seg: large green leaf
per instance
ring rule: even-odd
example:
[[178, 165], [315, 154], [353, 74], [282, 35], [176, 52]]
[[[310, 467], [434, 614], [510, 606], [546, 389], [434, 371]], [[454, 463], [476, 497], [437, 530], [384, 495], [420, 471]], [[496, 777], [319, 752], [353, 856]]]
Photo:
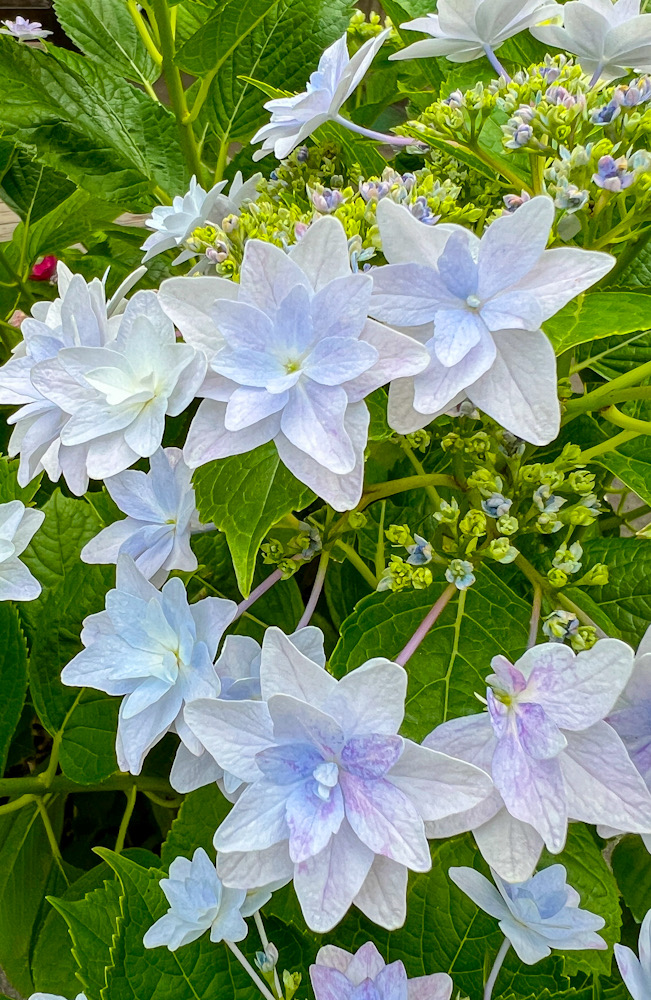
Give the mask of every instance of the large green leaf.
[[[403, 729], [405, 735], [420, 742], [435, 727], [449, 718], [474, 713], [480, 708], [474, 693], [485, 694], [485, 678], [490, 672], [490, 657], [502, 653], [514, 661], [526, 648], [530, 607], [501, 581], [490, 569], [482, 567], [475, 585], [468, 591], [463, 611], [460, 615], [458, 601], [450, 602], [410, 660], [408, 666], [409, 683]], [[331, 671], [339, 677], [375, 656], [395, 657], [418, 627], [447, 584], [435, 581], [427, 590], [377, 593], [362, 599], [351, 616], [343, 623], [340, 640], [330, 661]]]
[[142, 943], [144, 933], [168, 908], [168, 903], [159, 886], [163, 871], [141, 867], [123, 856], [98, 848], [99, 853], [115, 871], [122, 885], [121, 912], [117, 926], [117, 934], [111, 952], [112, 965], [107, 974], [107, 984], [101, 995], [101, 1000], [143, 1000], [147, 998], [171, 998], [181, 1000], [258, 1000], [259, 994], [244, 971], [228, 950], [225, 944], [212, 944], [207, 933], [198, 940], [172, 953], [163, 947], [148, 951]]
[[641, 837], [629, 835], [623, 838], [617, 845], [612, 855], [612, 868], [624, 900], [637, 921], [641, 922], [651, 907], [651, 857]]
[[5, 503], [17, 499], [28, 505], [38, 490], [41, 479], [41, 475], [32, 480], [26, 487], [19, 487], [17, 480], [17, 475], [19, 464], [18, 460], [10, 460], [0, 455], [0, 503]]
[[92, 784], [116, 771], [114, 743], [116, 711], [114, 699], [62, 685], [60, 678], [61, 669], [81, 649], [80, 634], [83, 619], [89, 614], [102, 610], [106, 591], [112, 580], [112, 569], [101, 566], [89, 566], [80, 560], [82, 546], [100, 530], [100, 520], [87, 501], [68, 499], [57, 490], [44, 507], [45, 521], [24, 555], [23, 559], [43, 586], [43, 592], [37, 600], [24, 605], [22, 611], [31, 643], [30, 688], [39, 718], [51, 735], [62, 734], [61, 761], [64, 771], [78, 781]]
[[[43, 821], [35, 804], [29, 804], [21, 809], [0, 818], [0, 963], [14, 987], [27, 997], [34, 990], [30, 969], [30, 959], [40, 921], [45, 915], [47, 907], [44, 897], [47, 892], [60, 892], [66, 887], [53, 860]], [[57, 835], [61, 827], [63, 802], [59, 798], [48, 809], [50, 820]]]
[[3, 773], [11, 740], [21, 716], [27, 688], [27, 650], [17, 611], [11, 603], [5, 601], [0, 603], [0, 688], [2, 700], [2, 711], [0, 715], [0, 777]]
[[100, 64], [104, 70], [138, 83], [153, 83], [160, 74], [160, 70], [146, 49], [123, 0], [55, 0], [55, 10], [59, 21], [68, 36], [86, 56]]
[[23, 219], [28, 215], [34, 223], [54, 208], [72, 194], [75, 188], [64, 176], [52, 170], [46, 170], [43, 165], [36, 162], [22, 150], [16, 148], [11, 162], [0, 183], [0, 193], [4, 202]]
[[[243, 5], [237, 0], [228, 0], [180, 51], [177, 58], [182, 67], [193, 73], [219, 68], [214, 77], [207, 105], [209, 124], [221, 136], [228, 136], [232, 140], [247, 141], [268, 117], [262, 106], [264, 101], [257, 89], [241, 77], [252, 77], [288, 91], [304, 91], [311, 71], [315, 69], [323, 50], [345, 32], [351, 11], [351, 0], [283, 0], [282, 4], [267, 0], [253, 0]], [[248, 26], [249, 30], [237, 40], [237, 32], [245, 30]], [[266, 3], [267, 15], [259, 20]]]
[[13, 39], [0, 35], [0, 124], [7, 135], [49, 168], [59, 171], [95, 196], [135, 211], [146, 211], [153, 203], [153, 191], [157, 185], [173, 194], [180, 193], [187, 178], [181, 159], [174, 120], [169, 111], [124, 81], [105, 72], [90, 61], [74, 53], [53, 49], [47, 54], [26, 45], [16, 45]]
[[290, 511], [303, 509], [313, 500], [314, 494], [294, 477], [281, 462], [273, 442], [242, 455], [211, 462], [199, 468], [194, 477], [198, 509], [203, 522], [212, 522], [225, 533], [232, 556], [238, 583], [242, 594], [248, 595], [253, 577], [257, 552], [268, 530]]
[[187, 794], [161, 849], [162, 861], [166, 867], [178, 856], [191, 857], [196, 848], [203, 847], [210, 857], [214, 857], [213, 837], [216, 830], [232, 806], [213, 782], [212, 784]]
[[543, 325], [558, 355], [583, 343], [613, 336], [621, 336], [647, 329], [651, 324], [651, 295], [622, 290], [587, 293], [573, 300]]
[[100, 887], [87, 892], [81, 900], [50, 898], [49, 903], [65, 920], [73, 947], [72, 952], [78, 967], [76, 973], [88, 1000], [102, 1000], [101, 994], [106, 984], [107, 973], [112, 964], [111, 950], [120, 914], [120, 883], [116, 880], [108, 880]]
[[115, 215], [115, 207], [90, 195], [85, 191], [78, 189], [53, 209], [35, 222], [21, 221], [14, 231], [12, 239], [21, 249], [24, 264], [31, 265], [41, 256], [47, 254], [57, 254], [73, 244], [82, 242], [96, 230], [103, 222], [111, 221]]

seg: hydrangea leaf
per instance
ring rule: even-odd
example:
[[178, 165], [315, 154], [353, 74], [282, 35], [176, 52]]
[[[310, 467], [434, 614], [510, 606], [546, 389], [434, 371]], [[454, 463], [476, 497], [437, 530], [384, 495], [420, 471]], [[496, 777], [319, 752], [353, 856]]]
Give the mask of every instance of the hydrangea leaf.
[[[58, 868], [54, 862], [43, 822], [37, 806], [33, 803], [0, 818], [0, 964], [13, 986], [25, 996], [30, 995], [34, 987], [30, 970], [31, 954], [44, 912], [43, 898], [46, 893], [63, 891], [65, 884]], [[63, 800], [60, 796], [48, 810], [50, 821], [57, 837], [60, 833], [63, 816]]]
[[[468, 592], [461, 614], [457, 599], [450, 602], [409, 662], [409, 683], [403, 734], [420, 742], [432, 729], [449, 718], [473, 713], [481, 709], [474, 692], [484, 693], [492, 656], [502, 653], [514, 661], [526, 649], [530, 606], [506, 586], [492, 570], [482, 567], [475, 584]], [[351, 616], [342, 625], [341, 636], [330, 662], [331, 672], [340, 677], [374, 656], [396, 657], [447, 585], [444, 581], [436, 581], [427, 590], [376, 593], [362, 599]]]
[[564, 971], [569, 976], [574, 976], [581, 972], [610, 975], [613, 954], [612, 945], [619, 941], [622, 920], [617, 883], [613, 874], [602, 854], [592, 830], [583, 823], [573, 823], [569, 826], [566, 846], [560, 855], [551, 855], [545, 851], [539, 864], [539, 869], [555, 864], [563, 864], [567, 871], [567, 881], [580, 895], [582, 908], [602, 916], [605, 921], [605, 928], [599, 932], [609, 945], [608, 951], [564, 952]]
[[251, 587], [258, 549], [269, 529], [288, 513], [305, 508], [314, 498], [314, 494], [291, 474], [281, 462], [274, 445], [269, 443], [243, 455], [211, 462], [199, 468], [194, 477], [198, 511], [203, 522], [212, 522], [225, 533], [231, 553], [240, 591], [247, 597]]
[[651, 305], [651, 295], [623, 290], [599, 292], [589, 292], [573, 300], [543, 325], [558, 355], [578, 345], [613, 336], [622, 336], [648, 328]]
[[102, 886], [87, 892], [82, 899], [74, 900], [50, 898], [49, 902], [66, 922], [72, 945], [72, 953], [78, 967], [77, 976], [88, 1000], [102, 1000], [101, 994], [106, 982], [107, 974], [112, 964], [111, 950], [120, 914], [120, 883], [116, 880], [107, 880]]
[[20, 487], [17, 482], [18, 460], [10, 460], [0, 455], [0, 503], [5, 503], [17, 499], [28, 505], [38, 490], [42, 477], [41, 473], [25, 487]]
[[[93, 925], [90, 911], [102, 898], [105, 883], [114, 881], [114, 874], [106, 862], [101, 862], [78, 878], [59, 898], [50, 900], [52, 904], [39, 931], [32, 958], [32, 976], [37, 990], [73, 997], [80, 991], [81, 985], [76, 973], [80, 968], [71, 949], [71, 935], [67, 920], [63, 914], [66, 904], [81, 902], [80, 906], [69, 911], [70, 928], [81, 931], [82, 939], [74, 948], [80, 956], [84, 955], [87, 944], [81, 928]], [[123, 854], [141, 864], [155, 867], [160, 865], [160, 859], [151, 852], [141, 848], [127, 848]], [[101, 901], [98, 909], [103, 916], [111, 911]], [[115, 921], [107, 923], [112, 936]], [[96, 947], [96, 941], [92, 940], [91, 955]], [[106, 948], [110, 948], [110, 941], [107, 935]], [[103, 954], [100, 946], [97, 954]], [[93, 895], [96, 889], [100, 893]], [[86, 996], [91, 1000], [90, 993]]]
[[0, 715], [0, 775], [4, 772], [8, 752], [12, 737], [20, 720], [27, 688], [27, 649], [18, 614], [14, 606], [8, 602], [1, 602], [0, 607], [0, 635], [2, 639], [0, 643], [0, 689], [2, 693], [2, 711]]
[[152, 191], [157, 184], [166, 189], [181, 190], [188, 178], [183, 166], [173, 117], [169, 111], [123, 80], [106, 73], [82, 56], [52, 48], [47, 54], [27, 45], [16, 45], [13, 39], [4, 35], [0, 39], [0, 122], [4, 132], [23, 149], [35, 155], [46, 168], [59, 171], [94, 195], [134, 211], [146, 211], [154, 202]]
[[30, 689], [39, 718], [50, 734], [62, 736], [61, 761], [66, 774], [81, 783], [93, 783], [107, 777], [116, 770], [115, 749], [115, 704], [107, 696], [85, 695], [84, 690], [64, 686], [60, 680], [61, 668], [82, 648], [79, 637], [83, 619], [89, 614], [102, 610], [106, 591], [112, 583], [113, 568], [87, 565], [80, 560], [81, 547], [100, 529], [100, 522], [90, 505], [84, 501], [66, 498], [57, 489], [43, 508], [46, 515], [43, 525], [24, 554], [24, 561], [44, 587], [41, 596], [21, 609], [31, 646], [30, 665]]
[[[432, 866], [431, 872], [410, 877], [407, 896], [407, 919], [403, 927], [393, 932], [384, 931], [353, 910], [336, 931], [336, 943], [353, 952], [370, 938], [389, 961], [403, 960], [409, 978], [445, 971], [454, 981], [454, 993], [473, 998], [482, 996], [484, 980], [503, 939], [496, 920], [483, 912], [451, 882], [447, 873], [450, 866], [474, 866], [489, 878], [489, 872], [471, 836], [431, 842]], [[523, 965], [511, 949], [497, 981], [494, 998], [513, 992], [519, 998], [539, 995], [548, 988], [552, 997], [569, 986], [569, 981], [563, 974], [561, 957], [553, 956], [533, 966]]]
[[31, 265], [41, 256], [47, 254], [56, 254], [72, 244], [87, 239], [103, 222], [111, 222], [115, 214], [115, 206], [94, 197], [82, 189], [78, 189], [34, 224], [19, 223], [12, 236], [12, 241], [22, 248], [27, 262]]
[[114, 869], [123, 887], [116, 934], [111, 951], [111, 963], [105, 988], [101, 992], [101, 1000], [141, 1000], [145, 997], [172, 997], [176, 1000], [222, 1000], [257, 1000], [258, 994], [250, 979], [225, 946], [212, 944], [207, 933], [200, 939], [173, 953], [164, 948], [146, 950], [142, 942], [143, 934], [169, 907], [158, 884], [164, 872], [153, 868], [144, 868], [125, 857], [99, 848], [97, 852]]
[[215, 831], [232, 806], [214, 783], [186, 795], [161, 850], [161, 858], [166, 868], [178, 856], [190, 857], [196, 848], [201, 847], [212, 857], [214, 855], [213, 838]]
[[61, 174], [51, 170], [46, 171], [23, 151], [8, 143], [2, 143], [14, 153], [5, 172], [0, 168], [1, 179], [0, 186], [3, 201], [23, 220], [28, 214], [31, 222], [36, 222], [52, 210], [75, 191], [75, 186]]
[[583, 543], [585, 565], [590, 566], [601, 561], [609, 567], [610, 582], [602, 586], [592, 586], [584, 592], [579, 588], [566, 588], [565, 594], [592, 616], [591, 605], [604, 612], [613, 624], [620, 637], [636, 648], [646, 630], [651, 619], [651, 550], [646, 539], [609, 537], [589, 539]]
[[637, 921], [641, 922], [648, 911], [651, 898], [651, 857], [640, 836], [629, 835], [623, 838], [616, 846], [612, 856], [612, 868], [624, 900]]
[[279, 4], [281, 0], [251, 0], [245, 6], [234, 0], [225, 0], [197, 31], [178, 51], [176, 61], [184, 70], [197, 76], [210, 72], [219, 72], [235, 51], [256, 28], [264, 23], [266, 17], [271, 14]]
[[126, 6], [121, 0], [56, 0], [55, 11], [59, 22], [68, 36], [85, 55], [102, 66], [105, 71], [114, 73], [136, 83], [153, 83], [160, 74], [160, 70], [146, 49]]

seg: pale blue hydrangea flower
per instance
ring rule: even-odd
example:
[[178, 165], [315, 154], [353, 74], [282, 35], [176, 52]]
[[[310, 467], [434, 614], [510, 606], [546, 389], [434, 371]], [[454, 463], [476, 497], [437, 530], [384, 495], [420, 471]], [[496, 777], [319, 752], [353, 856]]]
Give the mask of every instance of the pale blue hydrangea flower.
[[581, 570], [583, 550], [580, 542], [575, 542], [568, 547], [566, 543], [563, 543], [556, 552], [552, 562], [554, 567], [558, 568], [569, 574], [574, 574]]
[[349, 57], [346, 33], [322, 53], [317, 70], [311, 76], [304, 93], [269, 100], [264, 106], [271, 114], [271, 121], [259, 129], [252, 139], [252, 143], [263, 142], [262, 147], [253, 154], [253, 160], [259, 160], [272, 151], [279, 160], [284, 159], [322, 124], [328, 121], [337, 121], [346, 127], [358, 130], [356, 126], [338, 114], [341, 108], [357, 87], [367, 72], [375, 56], [390, 33], [390, 29], [386, 29], [363, 44], [353, 57]]
[[24, 563], [19, 558], [30, 542], [33, 536], [43, 523], [45, 516], [43, 511], [26, 507], [19, 499], [0, 504], [0, 601], [30, 601], [36, 599], [41, 592], [41, 585]]
[[[193, 175], [187, 194], [174, 196], [172, 206], [162, 205], [154, 207], [151, 217], [144, 224], [154, 231], [140, 248], [146, 250], [143, 263], [174, 247], [180, 247], [194, 230], [211, 222], [219, 227], [226, 217], [237, 213], [245, 200], [255, 198], [257, 185], [262, 176], [259, 172], [243, 183], [242, 173], [238, 172], [233, 180], [228, 194], [222, 193], [228, 181], [222, 180], [206, 192]], [[177, 266], [197, 255], [196, 251], [185, 248], [173, 262]]]
[[651, 14], [641, 14], [641, 0], [572, 0], [557, 8], [563, 24], [546, 24], [531, 28], [531, 32], [539, 41], [562, 49], [575, 55], [583, 70], [592, 75], [592, 84], [600, 80], [609, 81], [625, 74], [630, 69], [644, 73], [651, 69]]
[[15, 20], [4, 20], [1, 22], [0, 34], [7, 34], [12, 36], [21, 42], [44, 39], [54, 32], [43, 28], [41, 22], [32, 22], [22, 16], [18, 15]]
[[210, 941], [239, 942], [247, 936], [248, 928], [244, 918], [252, 915], [271, 898], [272, 891], [279, 886], [268, 887], [256, 893], [248, 894], [245, 889], [232, 889], [224, 886], [204, 848], [197, 848], [191, 860], [183, 857], [176, 857], [169, 866], [169, 878], [161, 879], [160, 886], [170, 905], [167, 913], [154, 923], [144, 935], [143, 942], [146, 948], [166, 946], [171, 952], [198, 939], [210, 928]]
[[374, 921], [392, 930], [405, 920], [407, 870], [428, 871], [432, 861], [424, 832], [425, 820], [465, 810], [483, 799], [491, 786], [487, 774], [476, 767], [426, 749], [397, 735], [403, 718], [407, 676], [403, 668], [382, 658], [373, 659], [338, 681], [299, 650], [279, 629], [272, 627], [265, 632], [260, 667], [261, 701], [200, 700], [186, 707], [185, 720], [218, 763], [248, 785], [215, 835], [219, 873], [226, 885], [246, 889], [291, 877], [308, 927], [326, 933], [340, 921], [353, 902]]
[[638, 947], [639, 959], [630, 948], [618, 944], [614, 945], [615, 957], [622, 977], [633, 1000], [648, 1000], [651, 995], [651, 910], [648, 910], [640, 929]]
[[597, 172], [592, 175], [592, 180], [598, 187], [611, 192], [618, 193], [630, 186], [635, 181], [635, 175], [633, 171], [629, 171], [627, 158], [623, 156], [616, 159], [609, 155], [604, 155], [599, 159]]
[[124, 696], [119, 711], [116, 751], [120, 769], [139, 775], [146, 755], [169, 731], [174, 731], [192, 746], [198, 743], [183, 720], [183, 706], [198, 697], [217, 697], [218, 687], [213, 664], [222, 635], [234, 617], [237, 605], [229, 600], [211, 597], [189, 605], [183, 581], [174, 577], [159, 591], [139, 572], [130, 556], [122, 555], [117, 559], [116, 588], [106, 594], [106, 610], [85, 618], [81, 638], [85, 648], [62, 669], [61, 681], [67, 685], [93, 688], [114, 696]]
[[474, 569], [473, 565], [469, 560], [452, 559], [445, 572], [445, 578], [450, 583], [454, 583], [458, 590], [463, 590], [467, 589], [475, 583], [476, 578], [473, 571]]
[[210, 530], [215, 526], [200, 524], [192, 482], [192, 473], [183, 460], [181, 450], [176, 448], [161, 448], [150, 457], [150, 472], [128, 470], [105, 480], [106, 489], [119, 508], [127, 517], [107, 526], [85, 545], [81, 552], [81, 559], [88, 563], [117, 563], [120, 553], [131, 556], [140, 572], [156, 586], [161, 586], [172, 570], [192, 571], [197, 569], [197, 560], [190, 546], [191, 533]]
[[549, 642], [529, 649], [513, 666], [503, 655], [492, 659], [493, 674], [488, 677], [487, 712], [447, 721], [432, 732], [424, 742], [426, 746], [475, 763], [491, 773], [495, 787], [489, 796], [461, 819], [428, 824], [428, 835], [442, 837], [472, 829], [482, 854], [503, 879], [521, 882], [532, 875], [544, 844], [551, 853], [559, 853], [564, 847], [569, 820], [615, 826], [619, 829], [643, 833], [651, 833], [651, 795], [619, 736], [606, 720], [626, 685], [633, 669], [633, 650], [618, 639], [600, 639], [592, 648], [577, 655], [567, 646]]
[[508, 883], [492, 872], [495, 886], [479, 872], [469, 867], [454, 867], [449, 869], [449, 877], [476, 905], [498, 920], [501, 931], [509, 941], [522, 962], [532, 965], [550, 955], [552, 949], [563, 951], [591, 949], [606, 950], [607, 944], [596, 932], [606, 926], [603, 917], [579, 908], [580, 896], [566, 881], [567, 873], [563, 865], [555, 864], [537, 873], [530, 879], [520, 883]]
[[[216, 678], [215, 697], [229, 701], [238, 700], [251, 700], [258, 701], [262, 699], [260, 679], [261, 645], [252, 637], [240, 635], [228, 635], [224, 641], [222, 650], [214, 666]], [[231, 799], [244, 783], [237, 775], [220, 767], [211, 754], [195, 736], [192, 740], [187, 738], [179, 744], [170, 774], [170, 783], [176, 791], [187, 793], [214, 781], [219, 784], [227, 798]], [[292, 644], [303, 654], [324, 668], [326, 661], [322, 631], [314, 626], [306, 626], [289, 636]]]
[[508, 514], [512, 505], [512, 500], [505, 497], [500, 493], [494, 493], [486, 499], [482, 500], [482, 508], [487, 515], [495, 519]]
[[439, 973], [408, 980], [404, 964], [400, 960], [387, 965], [374, 944], [368, 942], [359, 948], [354, 955], [334, 945], [326, 945], [319, 950], [314, 964], [310, 966], [310, 976], [316, 1000], [450, 1000], [453, 984], [449, 974]]
[[409, 555], [406, 561], [412, 565], [424, 565], [431, 562], [433, 553], [431, 543], [426, 539], [418, 534], [414, 533], [414, 544], [407, 545], [406, 549]]
[[534, 444], [546, 444], [557, 436], [560, 419], [556, 388], [556, 360], [551, 343], [541, 329], [542, 323], [610, 270], [615, 260], [608, 254], [567, 247], [546, 250], [555, 214], [552, 198], [540, 195], [521, 204], [517, 211], [497, 218], [480, 237], [457, 224], [420, 225], [407, 209], [386, 198], [378, 202], [377, 215], [384, 254], [390, 264], [373, 271], [374, 284], [370, 312], [378, 320], [410, 330], [428, 349], [431, 363], [414, 377], [394, 379], [390, 387], [388, 418], [391, 427], [404, 435], [420, 429], [466, 397], [510, 432]]

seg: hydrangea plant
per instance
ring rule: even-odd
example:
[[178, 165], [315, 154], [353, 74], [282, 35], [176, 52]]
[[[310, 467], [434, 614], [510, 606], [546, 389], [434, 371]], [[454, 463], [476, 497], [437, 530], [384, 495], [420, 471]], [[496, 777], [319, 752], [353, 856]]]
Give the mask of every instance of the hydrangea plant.
[[648, 579], [651, 569], [651, 14], [636, 0], [383, 0], [380, 13], [346, 0], [54, 0], [58, 28], [18, 17], [0, 26], [0, 197], [19, 220], [0, 252], [0, 980], [22, 1000], [589, 1000], [648, 1000], [651, 861], [651, 703]]

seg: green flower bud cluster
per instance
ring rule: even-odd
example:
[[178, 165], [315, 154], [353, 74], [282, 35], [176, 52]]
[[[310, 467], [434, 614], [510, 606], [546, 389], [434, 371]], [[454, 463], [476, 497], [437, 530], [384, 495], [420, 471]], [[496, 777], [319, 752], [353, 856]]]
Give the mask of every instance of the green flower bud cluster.
[[432, 573], [428, 566], [415, 566], [410, 564], [397, 555], [392, 555], [381, 577], [377, 587], [378, 591], [390, 590], [396, 592], [409, 588], [420, 589], [426, 589], [432, 582]]

